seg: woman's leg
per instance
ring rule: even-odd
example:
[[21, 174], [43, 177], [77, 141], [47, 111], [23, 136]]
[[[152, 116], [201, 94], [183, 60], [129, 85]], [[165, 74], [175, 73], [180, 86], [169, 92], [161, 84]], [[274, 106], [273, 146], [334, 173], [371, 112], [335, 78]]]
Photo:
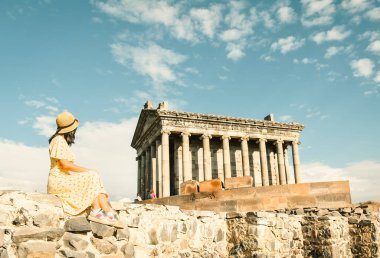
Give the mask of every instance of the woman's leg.
[[94, 209], [95, 210], [100, 208], [99, 197], [100, 196], [97, 196], [91, 206], [93, 210]]
[[97, 199], [98, 199], [100, 207], [101, 208], [106, 212], [110, 212], [111, 211], [111, 207], [109, 205], [105, 194], [99, 194]]

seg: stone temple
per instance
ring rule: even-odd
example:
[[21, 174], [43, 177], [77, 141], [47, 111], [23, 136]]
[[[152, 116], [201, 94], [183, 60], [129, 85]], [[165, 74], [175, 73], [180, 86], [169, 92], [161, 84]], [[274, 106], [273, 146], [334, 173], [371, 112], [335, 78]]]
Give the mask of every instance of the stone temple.
[[[220, 212], [266, 210], [285, 209], [297, 207], [343, 207], [352, 203], [348, 181], [305, 183], [301, 182], [300, 159], [299, 152], [300, 134], [304, 126], [298, 123], [276, 122], [271, 114], [262, 119], [249, 119], [169, 110], [167, 102], [162, 102], [155, 109], [151, 102], [147, 101], [142, 109], [132, 141], [131, 146], [137, 150], [138, 174], [137, 191], [146, 203], [173, 205], [189, 210], [210, 210]], [[147, 194], [152, 189], [156, 194], [158, 199], [146, 199]]]
[[[186, 112], [170, 111], [167, 102], [160, 103], [157, 109], [152, 107], [151, 103], [147, 102], [141, 112], [131, 146], [137, 150], [138, 172], [138, 191], [141, 196], [145, 196], [147, 191], [153, 189], [159, 198], [180, 194], [180, 186], [184, 181], [195, 180], [200, 182], [219, 178], [223, 182], [229, 178], [245, 176], [252, 176], [254, 186], [282, 185], [292, 183], [301, 183], [300, 163], [298, 147], [300, 134], [304, 127], [302, 124], [277, 122], [273, 120], [273, 115], [269, 115], [262, 120], [239, 118]], [[293, 165], [288, 165], [291, 158]]]

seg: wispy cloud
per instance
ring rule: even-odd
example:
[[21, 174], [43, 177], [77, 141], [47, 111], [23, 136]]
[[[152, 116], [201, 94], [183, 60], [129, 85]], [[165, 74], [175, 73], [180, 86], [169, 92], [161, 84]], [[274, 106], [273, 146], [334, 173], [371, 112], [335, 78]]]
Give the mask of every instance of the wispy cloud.
[[311, 39], [318, 44], [320, 44], [327, 41], [339, 41], [343, 40], [348, 37], [351, 33], [351, 31], [345, 29], [345, 26], [334, 26], [332, 29], [324, 32], [320, 32], [315, 34], [311, 36]]
[[334, 56], [343, 53], [349, 54], [351, 53], [353, 49], [353, 45], [350, 45], [346, 47], [342, 46], [332, 46], [327, 49], [325, 55], [323, 56], [327, 59], [329, 59]]
[[365, 0], [343, 0], [341, 4], [342, 8], [348, 12], [351, 13], [356, 13], [361, 12], [367, 9], [371, 6], [371, 1]]
[[291, 51], [293, 51], [303, 46], [305, 41], [304, 39], [297, 39], [297, 38], [293, 36], [290, 36], [286, 38], [281, 38], [276, 42], [272, 43], [271, 48], [274, 51], [279, 51], [283, 54], [285, 54]]
[[367, 48], [367, 50], [375, 54], [380, 55], [380, 40], [376, 40], [376, 41], [371, 42]]
[[165, 96], [167, 88], [163, 83], [169, 83], [180, 84], [180, 79], [175, 70], [179, 64], [186, 60], [186, 56], [177, 53], [171, 50], [163, 48], [156, 44], [152, 43], [145, 46], [137, 47], [122, 43], [115, 43], [111, 45], [111, 51], [114, 57], [115, 61], [125, 66], [130, 67], [138, 73], [151, 79], [153, 85], [155, 90], [160, 91]]
[[370, 10], [366, 13], [366, 17], [370, 20], [376, 22], [380, 20], [380, 7], [376, 7], [378, 8], [374, 8]]
[[328, 25], [333, 23], [333, 15], [335, 12], [335, 6], [332, 0], [301, 0], [302, 5], [303, 9], [303, 13], [301, 19], [302, 24], [306, 27], [309, 27], [323, 25]]

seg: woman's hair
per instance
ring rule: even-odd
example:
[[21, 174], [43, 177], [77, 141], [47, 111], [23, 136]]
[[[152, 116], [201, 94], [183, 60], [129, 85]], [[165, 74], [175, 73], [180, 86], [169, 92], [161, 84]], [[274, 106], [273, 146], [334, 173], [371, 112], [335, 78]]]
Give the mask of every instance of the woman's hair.
[[[75, 130], [62, 134], [68, 145], [70, 146], [75, 143], [75, 137], [76, 129], [73, 129]], [[57, 132], [49, 138], [49, 145], [54, 138], [55, 137], [60, 134]]]

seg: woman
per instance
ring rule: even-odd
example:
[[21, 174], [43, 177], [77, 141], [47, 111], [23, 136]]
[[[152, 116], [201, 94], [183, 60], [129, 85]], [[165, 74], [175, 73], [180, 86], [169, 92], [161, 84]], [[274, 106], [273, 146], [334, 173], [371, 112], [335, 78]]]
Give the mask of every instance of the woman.
[[87, 168], [79, 166], [74, 163], [75, 158], [70, 146], [74, 143], [76, 130], [80, 122], [69, 112], [63, 112], [57, 116], [56, 121], [57, 127], [57, 131], [49, 140], [49, 149], [51, 165], [48, 181], [48, 193], [58, 196], [61, 199], [64, 211], [71, 215], [75, 215], [79, 214], [91, 206], [91, 211], [88, 217], [89, 220], [118, 227], [122, 227], [117, 221], [107, 200], [108, 196], [102, 181], [97, 172]]

